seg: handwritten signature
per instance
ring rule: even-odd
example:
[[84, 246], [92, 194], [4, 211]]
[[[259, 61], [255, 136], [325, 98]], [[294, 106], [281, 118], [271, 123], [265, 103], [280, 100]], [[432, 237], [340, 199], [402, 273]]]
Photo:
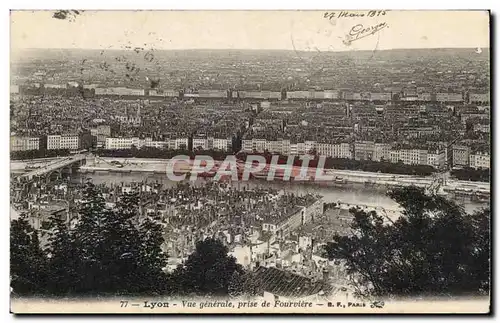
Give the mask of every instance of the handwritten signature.
[[367, 27], [365, 28], [363, 24], [358, 24], [352, 27], [348, 34], [346, 36], [346, 40], [345, 38], [344, 43], [345, 45], [349, 45], [354, 41], [367, 37], [374, 34], [383, 29], [389, 27], [387, 23], [383, 22], [376, 25]]

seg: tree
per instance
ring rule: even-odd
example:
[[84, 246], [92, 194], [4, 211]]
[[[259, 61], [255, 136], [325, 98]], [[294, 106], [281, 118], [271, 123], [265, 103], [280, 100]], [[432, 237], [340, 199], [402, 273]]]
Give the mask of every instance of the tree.
[[[49, 277], [47, 287], [47, 291], [52, 294], [57, 295], [71, 294], [74, 290], [75, 282], [79, 281], [76, 269], [78, 266], [78, 254], [72, 237], [64, 220], [59, 217], [51, 217], [49, 220], [49, 235], [48, 240], [49, 244], [46, 250], [48, 261], [48, 271]], [[56, 284], [51, 282], [57, 282]]]
[[245, 291], [244, 292], [244, 287], [245, 279], [242, 273], [238, 272], [239, 271], [234, 271], [229, 282], [228, 287], [228, 295], [232, 297], [239, 297], [243, 295]]
[[102, 287], [108, 292], [122, 294], [126, 294], [144, 292], [150, 285], [143, 285], [142, 283], [146, 278], [140, 266], [140, 260], [141, 250], [144, 246], [136, 223], [140, 217], [139, 210], [139, 198], [137, 193], [131, 194], [126, 193], [120, 197], [115, 208], [110, 212], [104, 212], [100, 228], [105, 248], [103, 252], [100, 265], [102, 269], [99, 274], [103, 278]]
[[453, 202], [437, 195], [427, 196], [421, 188], [410, 187], [389, 191], [389, 196], [401, 205], [403, 209], [402, 216], [394, 221], [374, 212], [367, 213], [359, 209], [350, 209], [354, 217], [351, 227], [353, 235], [349, 236], [334, 235], [332, 242], [328, 243], [325, 249], [327, 258], [345, 260], [348, 273], [354, 277], [353, 283], [360, 295], [397, 296], [423, 294], [456, 295], [466, 293], [489, 293], [489, 209], [469, 215], [459, 206]]
[[218, 240], [211, 238], [197, 242], [195, 251], [189, 256], [186, 262], [175, 270], [173, 275], [173, 279], [177, 284], [177, 294], [193, 294], [201, 296], [225, 296], [229, 294], [230, 290], [230, 283], [231, 279], [235, 273], [242, 274], [243, 270], [242, 266], [236, 263], [236, 259], [232, 256], [228, 256], [228, 249]]
[[98, 294], [108, 291], [112, 280], [117, 279], [114, 277], [110, 277], [103, 265], [107, 262], [109, 263], [110, 250], [105, 239], [105, 229], [106, 217], [111, 216], [111, 211], [105, 207], [105, 201], [98, 188], [93, 183], [87, 183], [83, 193], [83, 201], [79, 212], [80, 218], [73, 232], [73, 238], [75, 242], [75, 249], [79, 252], [73, 256], [78, 257], [80, 266], [76, 268], [78, 280], [75, 284], [76, 290], [80, 293], [94, 293]]
[[163, 227], [159, 222], [159, 218], [156, 214], [145, 218], [141, 223], [139, 229], [139, 236], [142, 246], [140, 250], [138, 265], [144, 275], [141, 283], [148, 292], [155, 294], [159, 294], [165, 291], [167, 284], [167, 277], [162, 269], [166, 266], [167, 260], [167, 256], [160, 247], [164, 243], [163, 232]]
[[18, 160], [31, 159], [51, 157], [66, 156], [70, 155], [70, 150], [68, 149], [64, 149], [48, 150], [46, 149], [42, 148], [38, 150], [18, 151], [11, 151], [10, 156], [12, 160]]
[[468, 167], [465, 167], [465, 168], [453, 170], [450, 172], [453, 177], [455, 177], [460, 180], [477, 181], [490, 182], [490, 170], [488, 169], [476, 169]]
[[41, 248], [37, 230], [34, 229], [29, 223], [27, 215], [23, 214], [17, 219], [11, 221], [10, 240], [10, 264], [11, 286], [15, 294], [24, 295], [44, 294], [47, 278], [47, 260], [43, 251]]
[[491, 243], [490, 224], [491, 212], [489, 208], [486, 208], [479, 211], [474, 212], [471, 218], [474, 234], [473, 243], [471, 247], [472, 252], [471, 263], [476, 265], [471, 268], [471, 272], [472, 280], [480, 282], [479, 290], [483, 293], [488, 293], [490, 289], [490, 275], [491, 271], [490, 258], [490, 247]]
[[[87, 183], [83, 193], [83, 202], [79, 211], [80, 218], [74, 229], [70, 229], [62, 219], [51, 217], [47, 251], [48, 257], [49, 276], [46, 280], [47, 291], [38, 286], [31, 287], [42, 294], [65, 295], [105, 295], [142, 294], [154, 295], [165, 292], [166, 287], [166, 275], [162, 270], [166, 263], [166, 256], [161, 249], [163, 242], [163, 228], [154, 217], [142, 217], [139, 208], [139, 198], [137, 194], [124, 194], [113, 209], [107, 208], [99, 188], [91, 183]], [[22, 230], [18, 228], [20, 224], [16, 222], [12, 224], [16, 229], [13, 240], [18, 247], [27, 244], [25, 235], [20, 238]], [[34, 247], [39, 245], [38, 241], [28, 241]], [[22, 272], [22, 268], [15, 271]]]
[[81, 287], [88, 292], [94, 292], [118, 294], [157, 294], [163, 292], [165, 288], [166, 276], [162, 269], [166, 264], [166, 257], [160, 248], [163, 242], [162, 227], [153, 219], [148, 217], [144, 218], [140, 213], [139, 206], [140, 202], [138, 194], [124, 194], [117, 203], [116, 208], [112, 210], [107, 209], [104, 204], [104, 200], [95, 185], [89, 183], [84, 198], [86, 202], [82, 208], [80, 222], [75, 229], [75, 238], [77, 245], [81, 248], [84, 273], [80, 273], [85, 279], [85, 285]]

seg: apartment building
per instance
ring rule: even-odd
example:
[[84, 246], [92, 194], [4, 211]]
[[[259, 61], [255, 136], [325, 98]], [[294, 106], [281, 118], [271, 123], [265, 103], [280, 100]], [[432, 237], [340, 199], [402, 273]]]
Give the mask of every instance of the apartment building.
[[140, 139], [136, 137], [134, 138], [115, 138], [108, 137], [105, 141], [105, 149], [111, 150], [124, 149], [128, 149], [132, 148], [132, 146], [139, 148]]
[[486, 152], [477, 152], [473, 154], [470, 154], [470, 167], [478, 169], [478, 168], [485, 169], [490, 169], [490, 155]]
[[93, 128], [90, 129], [91, 135], [95, 137], [97, 142], [98, 146], [104, 145], [106, 141], [106, 138], [111, 136], [111, 129], [110, 125], [98, 125], [97, 127]]
[[436, 101], [441, 102], [461, 102], [463, 101], [463, 97], [462, 93], [436, 93]]
[[297, 148], [296, 153], [299, 155], [303, 155], [309, 153], [309, 150], [307, 150], [306, 145], [306, 143], [302, 142], [298, 142], [297, 144]]
[[374, 156], [374, 153], [375, 143], [371, 141], [358, 141], [360, 142], [355, 142], [354, 147], [354, 156], [355, 160], [372, 160]]
[[399, 150], [390, 150], [390, 158], [391, 162], [396, 163], [400, 161], [405, 164], [412, 165], [428, 165], [428, 155], [427, 150], [417, 149], [403, 149]]
[[47, 150], [65, 149], [76, 150], [80, 148], [80, 139], [79, 135], [73, 134], [68, 134], [64, 135], [48, 135], [47, 138]]
[[232, 144], [230, 139], [218, 138], [213, 138], [213, 149], [224, 151], [229, 151], [231, 148]]
[[208, 140], [205, 136], [204, 138], [193, 138], [193, 142], [192, 149], [195, 150], [200, 150], [198, 149], [207, 150], [208, 148]]
[[162, 149], [167, 148], [169, 143], [165, 141], [154, 141], [150, 138], [141, 139], [137, 137], [131, 138], [106, 138], [105, 149], [112, 150], [125, 149], [129, 149], [135, 147], [139, 149], [142, 147], [148, 147]]
[[351, 145], [348, 143], [341, 143], [340, 146], [340, 158], [345, 158], [350, 159], [352, 158], [352, 154]]
[[262, 230], [270, 232], [280, 238], [285, 238], [289, 236], [291, 232], [303, 225], [312, 221], [323, 213], [324, 205], [324, 201], [320, 199], [308, 205], [285, 208], [284, 212], [279, 216], [269, 217], [263, 221]]
[[271, 153], [277, 153], [281, 152], [281, 142], [277, 143], [279, 142], [272, 140], [266, 140], [265, 144], [265, 148], [264, 151], [267, 151]]
[[316, 141], [305, 141], [304, 144], [304, 149], [306, 154], [311, 152], [312, 151], [316, 151]]
[[373, 156], [373, 160], [376, 161], [381, 161], [385, 160], [386, 161], [390, 160], [390, 155], [391, 145], [389, 144], [379, 143], [375, 143], [374, 145]]
[[243, 139], [242, 142], [242, 150], [247, 152], [251, 152], [253, 149], [253, 140], [251, 139]]
[[254, 137], [252, 144], [252, 150], [254, 150], [258, 152], [264, 152], [266, 149], [266, 144], [267, 140], [265, 139], [255, 139]]
[[486, 123], [488, 124], [475, 124], [474, 127], [474, 131], [476, 131], [486, 133], [490, 133], [490, 123]]
[[281, 147], [282, 147], [281, 153], [284, 155], [290, 155], [290, 140], [286, 139], [284, 139], [283, 138]]
[[318, 155], [323, 156], [335, 158], [351, 158], [350, 144], [346, 143], [329, 144], [327, 143], [317, 143], [316, 148]]
[[469, 160], [471, 148], [470, 147], [461, 145], [454, 145], [452, 149], [453, 149], [452, 156], [452, 160], [453, 166], [463, 166], [461, 167], [469, 166], [470, 162]]
[[490, 104], [490, 93], [470, 93], [469, 96], [469, 103], [474, 104]]
[[445, 166], [446, 159], [445, 152], [446, 151], [431, 151], [433, 152], [428, 152], [427, 157], [427, 165], [437, 168], [440, 168]]
[[11, 140], [10, 147], [11, 151], [24, 151], [35, 150], [39, 150], [40, 146], [40, 138], [34, 137], [25, 137], [11, 136]]
[[334, 157], [335, 153], [334, 151], [334, 147], [335, 145], [323, 143], [318, 143], [317, 146], [317, 154], [321, 156]]
[[189, 138], [170, 138], [172, 139], [167, 139], [165, 142], [167, 143], [166, 148], [169, 149], [177, 150], [182, 149], [184, 150], [188, 148]]

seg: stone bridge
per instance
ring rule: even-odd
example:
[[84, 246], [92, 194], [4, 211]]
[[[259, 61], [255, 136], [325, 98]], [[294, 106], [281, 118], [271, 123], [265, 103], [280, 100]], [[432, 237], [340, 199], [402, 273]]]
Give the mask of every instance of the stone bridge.
[[33, 170], [16, 178], [20, 181], [30, 181], [38, 179], [44, 179], [48, 182], [55, 179], [61, 178], [64, 173], [70, 173], [74, 171], [80, 167], [80, 166], [85, 165], [87, 156], [82, 154], [74, 155], [69, 157], [65, 157], [49, 164], [45, 165], [40, 168]]

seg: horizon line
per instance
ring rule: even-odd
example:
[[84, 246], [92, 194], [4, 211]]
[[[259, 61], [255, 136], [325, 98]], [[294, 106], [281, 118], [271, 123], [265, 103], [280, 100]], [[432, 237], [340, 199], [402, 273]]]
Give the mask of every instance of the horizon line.
[[[280, 51], [303, 52], [309, 52], [313, 53], [322, 52], [353, 52], [370, 51], [368, 52], [379, 51], [404, 50], [427, 50], [450, 49], [474, 49], [478, 48], [490, 50], [490, 46], [480, 47], [482, 46], [452, 47], [408, 47], [385, 49], [367, 49], [323, 50], [315, 50], [287, 49], [265, 48], [180, 48], [176, 49], [164, 48], [159, 49], [155, 48], [146, 49], [146, 47], [134, 46], [140, 48], [144, 48], [144, 50], [165, 51], [205, 51], [209, 50], [216, 51]], [[45, 48], [37, 47], [27, 47], [25, 48], [10, 48], [11, 51], [16, 50], [80, 50], [113, 51], [128, 51], [133, 52], [133, 49], [114, 48], [92, 48], [58, 47], [49, 47]]]

